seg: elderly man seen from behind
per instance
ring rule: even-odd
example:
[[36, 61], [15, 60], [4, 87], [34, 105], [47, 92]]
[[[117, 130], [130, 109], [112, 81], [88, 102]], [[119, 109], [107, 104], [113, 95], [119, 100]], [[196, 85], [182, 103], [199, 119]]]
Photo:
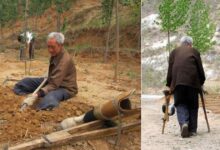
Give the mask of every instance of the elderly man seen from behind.
[[174, 94], [174, 104], [177, 110], [177, 116], [181, 129], [181, 137], [188, 137], [191, 135], [196, 135], [197, 129], [198, 107], [198, 96], [199, 92], [205, 81], [205, 75], [200, 56], [200, 53], [196, 49], [192, 47], [193, 41], [191, 37], [185, 36], [181, 38], [181, 46], [173, 50], [170, 55], [169, 59], [169, 63], [167, 77], [167, 85]]
[[[41, 98], [37, 105], [37, 109], [42, 110], [52, 109], [60, 104], [58, 102], [68, 99], [72, 97], [78, 93], [78, 89], [76, 79], [76, 69], [71, 57], [70, 56], [67, 51], [65, 51], [63, 47], [64, 41], [64, 36], [62, 33], [54, 32], [53, 32], [48, 35], [47, 43], [48, 51], [51, 55], [49, 65], [48, 76], [46, 84], [35, 94], [33, 94], [26, 100], [34, 101], [38, 99], [39, 98]], [[24, 79], [17, 83], [14, 88], [14, 92], [19, 95], [22, 95], [31, 93], [35, 91], [39, 85], [43, 82], [44, 78], [24, 78]]]

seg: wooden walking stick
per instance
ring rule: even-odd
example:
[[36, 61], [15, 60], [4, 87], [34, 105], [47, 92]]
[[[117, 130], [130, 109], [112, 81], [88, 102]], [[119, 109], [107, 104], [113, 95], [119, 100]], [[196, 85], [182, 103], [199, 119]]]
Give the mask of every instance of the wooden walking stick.
[[165, 111], [163, 119], [162, 117], [163, 123], [162, 130], [162, 134], [164, 134], [165, 125], [168, 120], [169, 122], [168, 106], [169, 108], [170, 99], [171, 95], [169, 90], [164, 90], [163, 92], [165, 96]]
[[203, 90], [201, 90], [200, 93], [201, 100], [204, 113], [207, 126], [208, 130], [208, 132], [210, 132], [210, 128], [209, 124], [206, 110], [204, 97], [203, 92]]

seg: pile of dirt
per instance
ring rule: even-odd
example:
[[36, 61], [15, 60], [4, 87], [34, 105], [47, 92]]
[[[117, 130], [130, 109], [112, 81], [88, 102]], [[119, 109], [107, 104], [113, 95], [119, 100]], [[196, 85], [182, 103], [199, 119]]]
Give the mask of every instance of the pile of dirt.
[[9, 87], [4, 88], [0, 86], [0, 105], [1, 103], [0, 112], [1, 116], [0, 117], [0, 143], [16, 142], [23, 141], [26, 139], [30, 139], [41, 136], [41, 135], [50, 133], [56, 130], [57, 125], [64, 119], [68, 117], [74, 116], [78, 116], [86, 112], [92, 108], [92, 107], [86, 104], [77, 101], [76, 99], [80, 98], [75, 96], [74, 100], [70, 100], [62, 102], [59, 107], [54, 109], [51, 111], [37, 111], [32, 108], [28, 108], [22, 112], [19, 111], [20, 104], [21, 104], [24, 98], [23, 96], [19, 96], [15, 95]]

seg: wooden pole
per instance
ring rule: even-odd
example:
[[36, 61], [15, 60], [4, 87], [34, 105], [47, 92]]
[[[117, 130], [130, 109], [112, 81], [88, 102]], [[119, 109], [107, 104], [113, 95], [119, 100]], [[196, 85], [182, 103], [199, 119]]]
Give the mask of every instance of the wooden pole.
[[0, 36], [2, 40], [4, 38], [3, 33], [3, 29], [2, 22], [0, 22], [0, 24], [1, 36]]
[[200, 95], [202, 104], [202, 108], [203, 108], [205, 118], [208, 130], [208, 132], [210, 132], [210, 128], [209, 124], [206, 110], [204, 97], [203, 92], [204, 91], [200, 91]]
[[169, 54], [170, 56], [170, 50], [171, 52], [170, 47], [170, 30], [168, 30], [168, 48]]
[[[112, 17], [113, 7], [110, 9], [112, 9], [110, 12], [109, 10], [109, 14], [110, 16], [108, 22], [108, 28], [107, 35], [106, 39], [107, 37], [106, 41], [106, 45], [104, 57], [104, 62], [106, 63], [108, 58], [106, 57], [108, 57], [109, 45], [110, 37], [111, 27], [111, 23]], [[114, 0], [112, 0], [112, 7], [114, 3]]]
[[27, 75], [27, 63], [28, 49], [27, 37], [28, 23], [28, 11], [29, 7], [28, 9], [29, 1], [30, 0], [26, 0], [25, 7], [25, 27], [23, 28], [25, 28], [24, 32], [25, 38], [25, 46], [26, 44], [24, 51], [24, 56], [25, 70], [25, 75]]
[[61, 28], [61, 13], [57, 12], [57, 32], [60, 32]]
[[118, 70], [119, 56], [119, 21], [118, 12], [119, 14], [118, 9], [118, 0], [116, 0], [116, 7], [115, 5], [116, 9], [116, 57], [115, 72], [114, 81], [117, 82], [118, 76]]
[[104, 59], [104, 61], [106, 64], [108, 55], [109, 47], [109, 41], [110, 37], [111, 25], [111, 16], [110, 19], [108, 23], [108, 32], [107, 30], [108, 33], [107, 34], [106, 45]]

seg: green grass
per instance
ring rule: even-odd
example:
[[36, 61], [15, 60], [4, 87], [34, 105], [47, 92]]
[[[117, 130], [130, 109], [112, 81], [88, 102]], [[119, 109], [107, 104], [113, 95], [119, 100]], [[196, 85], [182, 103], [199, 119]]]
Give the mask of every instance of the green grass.
[[5, 48], [6, 49], [4, 46], [0, 45], [0, 53], [5, 52]]
[[130, 70], [125, 74], [131, 79], [136, 79], [137, 77], [137, 73], [135, 71], [131, 70]]
[[73, 47], [65, 47], [65, 49], [67, 49], [70, 53], [73, 52], [76, 54], [77, 53], [79, 53], [87, 50], [93, 47], [91, 45], [87, 43], [82, 43], [84, 44], [78, 44]]
[[90, 21], [87, 25], [87, 28], [103, 28], [107, 26], [107, 24], [104, 24], [101, 18], [100, 17], [96, 17]]

